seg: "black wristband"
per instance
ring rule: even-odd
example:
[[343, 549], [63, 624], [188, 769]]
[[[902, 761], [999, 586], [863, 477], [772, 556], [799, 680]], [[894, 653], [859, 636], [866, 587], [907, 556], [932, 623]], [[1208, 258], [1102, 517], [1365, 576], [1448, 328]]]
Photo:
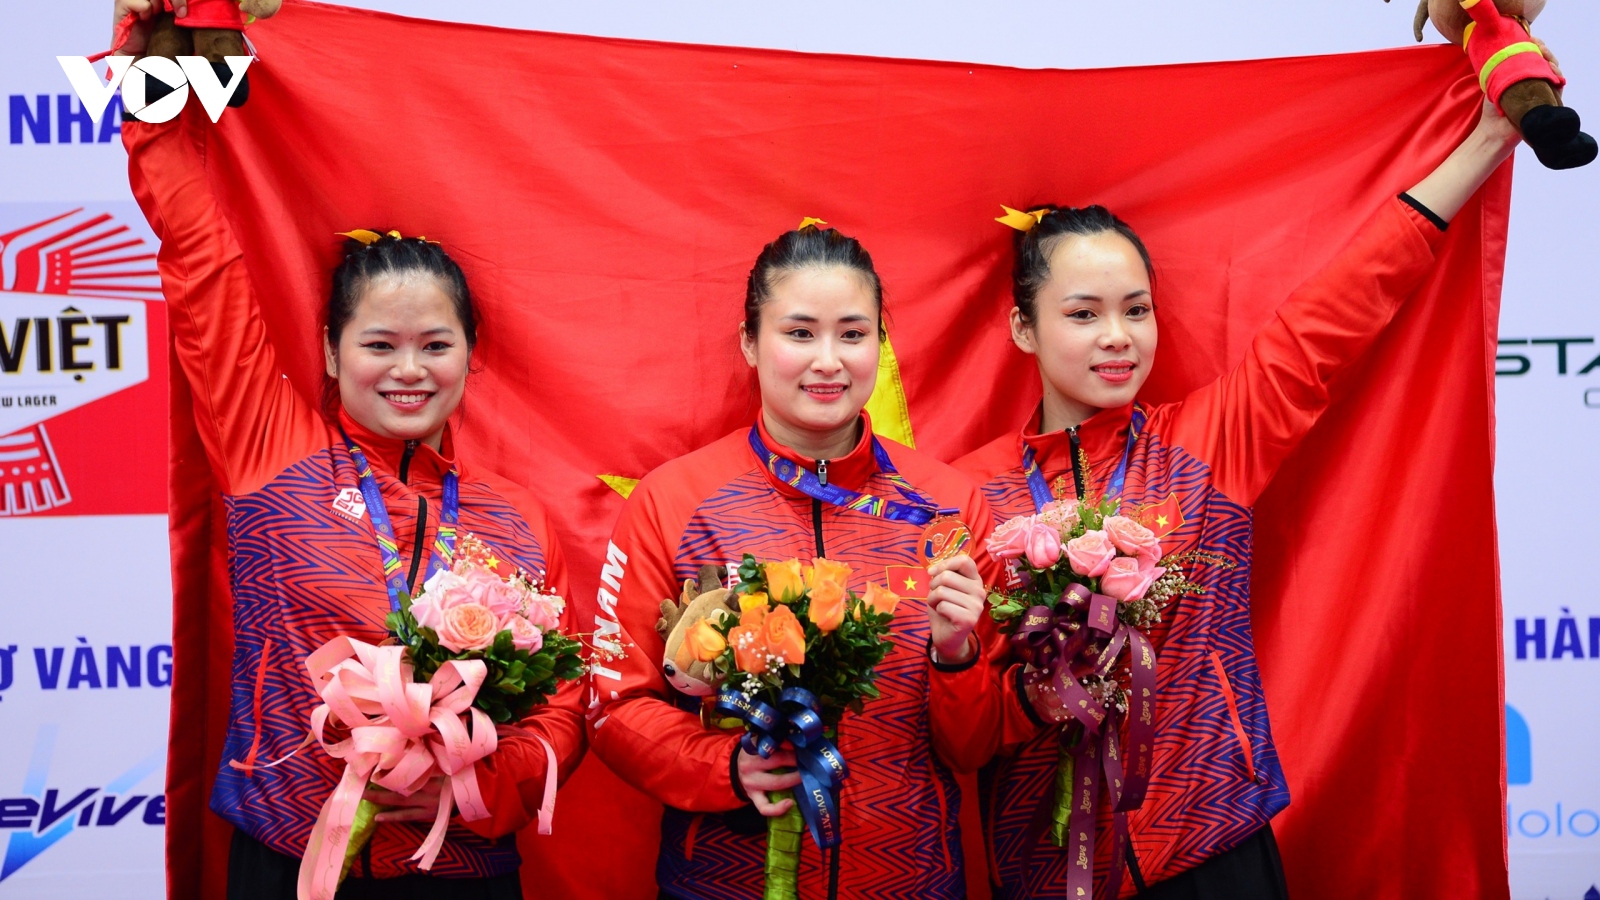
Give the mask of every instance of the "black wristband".
[[1018, 665], [1014, 667], [1016, 673], [1015, 678], [1015, 691], [1019, 705], [1029, 720], [1041, 728], [1050, 727], [1048, 723], [1042, 718], [1032, 706], [1027, 697], [1024, 675], [1025, 676], [1024, 666]]
[[735, 794], [743, 801], [748, 803], [751, 799], [745, 791], [742, 785], [738, 770], [738, 760], [742, 745], [736, 741], [729, 759], [729, 767], [730, 783]]
[[980, 655], [977, 651], [965, 662], [953, 664], [942, 663], [934, 657], [932, 640], [930, 636], [927, 647], [928, 658], [932, 666], [936, 671], [948, 673], [957, 673], [969, 669], [977, 663]]
[[1448, 229], [1449, 223], [1408, 193], [1399, 194], [1399, 199], [1404, 202], [1425, 218], [1442, 232]]

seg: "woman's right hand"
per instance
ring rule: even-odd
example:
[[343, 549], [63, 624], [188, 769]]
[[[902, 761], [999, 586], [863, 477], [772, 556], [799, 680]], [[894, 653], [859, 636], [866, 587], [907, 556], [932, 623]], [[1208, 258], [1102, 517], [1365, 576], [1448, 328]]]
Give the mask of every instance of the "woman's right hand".
[[[129, 15], [133, 15], [135, 19], [124, 43], [115, 49], [115, 55], [138, 55], [143, 53], [148, 43], [151, 19], [162, 10], [161, 0], [114, 0], [112, 44], [116, 42], [118, 25]], [[181, 18], [187, 15], [187, 0], [173, 0], [174, 16]]]
[[[800, 784], [800, 776], [793, 750], [779, 750], [767, 758], [747, 753], [741, 748], [738, 753], [737, 770], [741, 786], [756, 808], [763, 816], [774, 817], [782, 815], [792, 808], [794, 803], [793, 799], [784, 799], [775, 803], [768, 800], [767, 793], [792, 789]], [[785, 772], [773, 771], [779, 769], [790, 770]]]

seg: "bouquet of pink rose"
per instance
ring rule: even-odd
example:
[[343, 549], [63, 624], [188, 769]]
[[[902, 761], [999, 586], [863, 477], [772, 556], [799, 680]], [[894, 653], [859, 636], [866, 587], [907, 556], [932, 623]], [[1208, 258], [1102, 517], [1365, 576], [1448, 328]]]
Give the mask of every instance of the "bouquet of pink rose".
[[[1008, 636], [1014, 656], [1026, 664], [1023, 682], [1030, 703], [1043, 718], [1060, 725], [1060, 748], [1055, 795], [1043, 797], [1037, 822], [1049, 821], [1052, 844], [1070, 847], [1069, 895], [1086, 897], [1092, 888], [1094, 818], [1102, 776], [1116, 814], [1140, 807], [1148, 784], [1154, 734], [1156, 655], [1146, 631], [1161, 620], [1163, 609], [1178, 596], [1201, 590], [1186, 578], [1180, 565], [1199, 554], [1165, 558], [1156, 535], [1133, 518], [1119, 514], [1120, 500], [1093, 502], [1050, 502], [1037, 515], [1019, 516], [1002, 524], [988, 541], [988, 553], [1010, 565], [1017, 588], [990, 592], [991, 614]], [[1129, 726], [1128, 766], [1124, 768], [1119, 738], [1124, 720]], [[1126, 839], [1125, 818], [1118, 818], [1118, 843]], [[1116, 847], [1114, 859], [1121, 859], [1125, 848]], [[1043, 806], [1054, 802], [1047, 818]]]
[[[363, 797], [369, 783], [408, 797], [441, 776], [445, 780], [432, 830], [412, 858], [427, 871], [442, 847], [453, 807], [468, 821], [490, 816], [477, 783], [474, 764], [493, 753], [497, 744], [496, 724], [515, 723], [585, 670], [579, 643], [557, 631], [565, 600], [545, 588], [538, 579], [498, 558], [482, 540], [462, 534], [449, 568], [434, 572], [416, 598], [405, 598], [385, 622], [397, 640], [375, 646], [345, 636], [329, 642], [309, 657], [306, 663], [323, 702], [311, 715], [312, 735], [332, 757], [346, 761], [342, 779], [321, 810], [300, 867], [300, 898], [331, 900], [356, 854], [370, 837], [380, 808]], [[547, 768], [544, 805], [539, 812], [539, 832], [550, 833], [557, 774], [555, 752], [546, 742]], [[512, 570], [503, 578], [494, 571], [503, 565]]]
[[579, 678], [584, 672], [580, 643], [559, 633], [559, 619], [566, 606], [563, 598], [549, 591], [538, 579], [515, 567], [503, 578], [492, 570], [510, 564], [496, 558], [486, 545], [469, 534], [461, 536], [452, 567], [438, 571], [426, 581], [420, 594], [388, 617], [386, 624], [407, 648], [419, 681], [430, 679], [441, 664], [453, 660], [481, 660], [486, 668], [484, 684], [472, 703], [498, 725], [519, 721], [558, 690], [561, 683]]

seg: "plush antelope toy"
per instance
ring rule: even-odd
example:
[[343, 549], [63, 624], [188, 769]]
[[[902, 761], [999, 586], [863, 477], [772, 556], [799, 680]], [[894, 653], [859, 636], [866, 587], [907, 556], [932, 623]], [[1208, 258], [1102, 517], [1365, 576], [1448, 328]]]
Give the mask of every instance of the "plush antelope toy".
[[1542, 164], [1553, 169], [1577, 168], [1592, 162], [1600, 151], [1594, 138], [1582, 132], [1578, 112], [1562, 105], [1558, 90], [1566, 80], [1555, 72], [1529, 33], [1529, 25], [1545, 8], [1546, 0], [1420, 0], [1413, 30], [1418, 41], [1423, 40], [1423, 27], [1429, 20], [1446, 39], [1464, 48], [1486, 94], [1521, 133]]
[[[224, 57], [248, 55], [242, 31], [246, 25], [275, 14], [281, 6], [281, 0], [188, 0], [187, 15], [182, 19], [174, 18], [170, 0], [166, 0], [166, 9], [154, 18], [145, 55], [174, 59], [179, 56], [200, 56], [206, 58], [218, 72], [219, 79], [225, 84], [230, 76]], [[230, 99], [229, 106], [242, 106], [248, 96], [248, 78], [247, 74]]]
[[663, 674], [673, 688], [689, 696], [704, 697], [712, 695], [720, 682], [711, 659], [702, 658], [707, 655], [706, 641], [719, 642], [721, 637], [693, 627], [704, 621], [716, 622], [739, 607], [735, 595], [722, 584], [727, 569], [719, 566], [703, 566], [697, 580], [685, 580], [679, 601], [663, 600], [660, 606], [662, 615], [655, 628], [664, 640]]

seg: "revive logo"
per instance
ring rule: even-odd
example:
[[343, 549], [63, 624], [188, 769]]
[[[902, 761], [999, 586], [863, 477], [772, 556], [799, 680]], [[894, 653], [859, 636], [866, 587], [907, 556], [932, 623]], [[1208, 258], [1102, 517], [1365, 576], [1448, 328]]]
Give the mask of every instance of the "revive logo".
[[20, 796], [0, 798], [0, 829], [12, 830], [0, 868], [0, 882], [6, 879], [77, 829], [165, 825], [165, 799], [162, 793], [144, 794], [132, 793], [142, 782], [162, 769], [166, 753], [159, 751], [138, 762], [101, 787], [59, 788], [49, 787], [49, 769], [58, 733], [58, 725], [40, 725]]
[[[58, 60], [85, 110], [98, 123], [120, 86], [123, 108], [137, 119], [150, 123], [164, 123], [176, 117], [187, 102], [192, 88], [212, 122], [216, 123], [235, 92], [243, 83], [246, 70], [254, 59], [248, 56], [228, 56], [225, 60], [230, 76], [227, 84], [223, 84], [210, 62], [200, 56], [179, 56], [176, 61], [160, 57], [143, 57], [136, 62], [129, 56], [106, 56], [107, 74], [103, 78], [88, 57], [58, 55]], [[150, 76], [169, 87], [171, 91], [147, 102], [147, 80]]]

